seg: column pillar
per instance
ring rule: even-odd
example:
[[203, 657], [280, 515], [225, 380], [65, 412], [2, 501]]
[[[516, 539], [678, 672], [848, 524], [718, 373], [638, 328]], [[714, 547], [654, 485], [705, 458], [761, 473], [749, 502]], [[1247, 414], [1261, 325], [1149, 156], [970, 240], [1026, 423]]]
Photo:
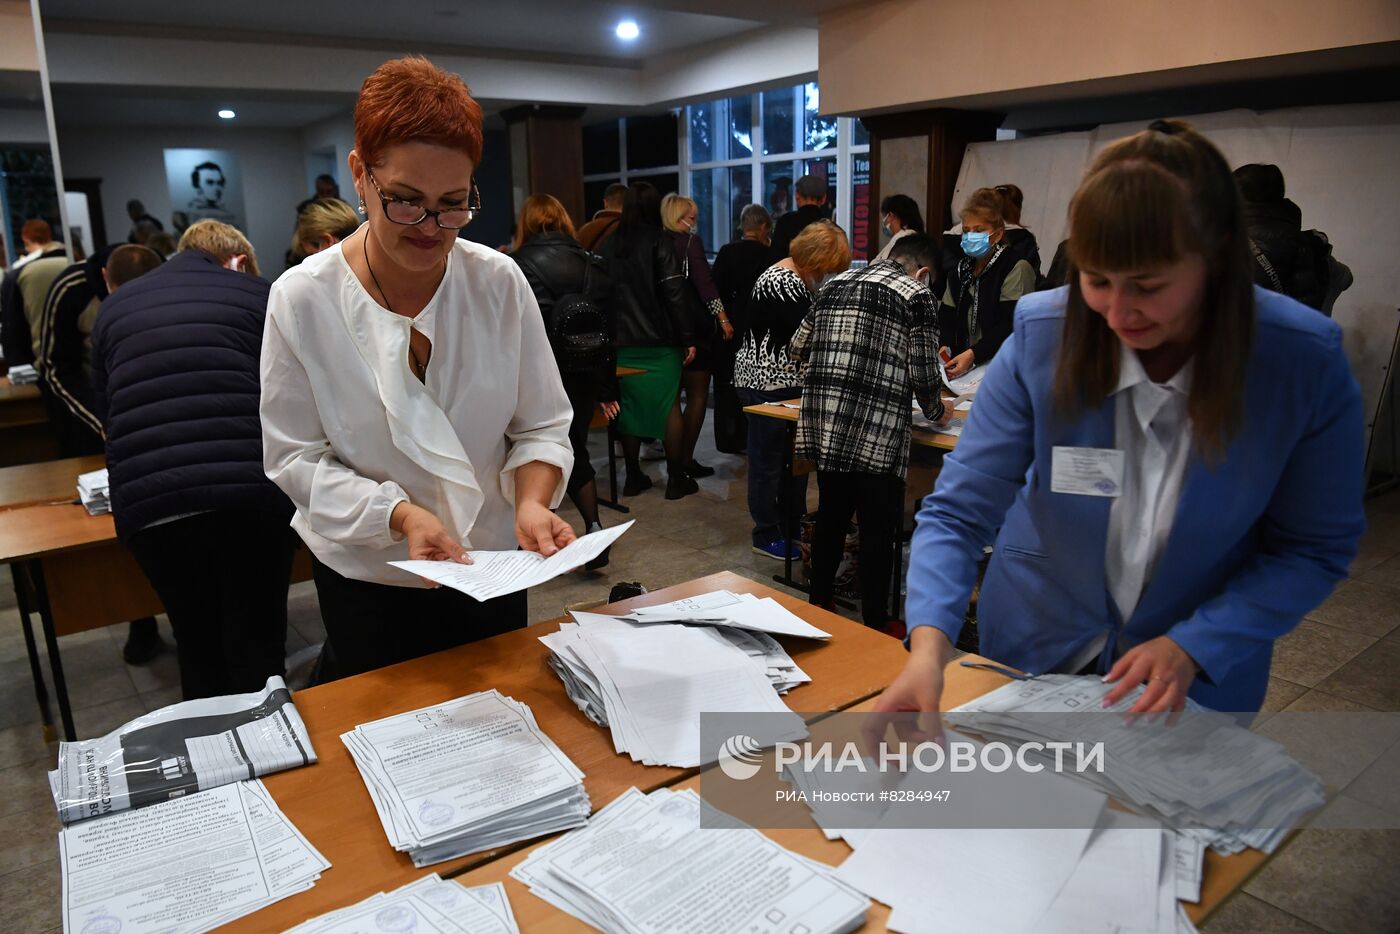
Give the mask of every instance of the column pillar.
[[585, 107], [527, 104], [504, 110], [501, 115], [507, 124], [510, 156], [510, 183], [512, 191], [512, 216], [517, 217], [526, 197], [531, 194], [547, 193], [559, 199], [577, 225], [586, 221], [583, 191], [583, 167], [581, 121]]

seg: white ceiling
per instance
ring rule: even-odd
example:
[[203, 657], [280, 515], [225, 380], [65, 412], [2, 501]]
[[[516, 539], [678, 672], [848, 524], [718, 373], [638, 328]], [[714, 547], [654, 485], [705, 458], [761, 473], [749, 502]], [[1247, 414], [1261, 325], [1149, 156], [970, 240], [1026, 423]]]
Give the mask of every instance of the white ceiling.
[[[635, 63], [773, 24], [815, 26], [817, 14], [851, 0], [643, 0], [629, 3], [598, 3], [579, 0], [415, 0], [390, 4], [379, 0], [338, 0], [334, 3], [287, 2], [283, 0], [242, 0], [236, 3], [206, 0], [132, 0], [96, 5], [87, 0], [39, 0], [45, 30], [126, 33], [138, 28], [141, 36], [267, 41], [387, 48], [418, 45], [426, 51], [455, 49], [466, 52], [513, 51], [568, 61]], [[615, 38], [615, 25], [622, 19], [634, 19], [641, 28], [641, 38], [629, 43]]]
[[[39, 0], [59, 124], [196, 127], [221, 125], [215, 112], [224, 106], [236, 110], [240, 127], [300, 128], [350, 111], [362, 76], [384, 57], [418, 51], [446, 63], [457, 59], [488, 112], [523, 101], [583, 104], [610, 116], [709, 91], [709, 86], [739, 87], [815, 71], [815, 28], [818, 13], [851, 0], [639, 0], [629, 3], [570, 0], [338, 0], [334, 4], [269, 0], [180, 0], [126, 0], [98, 5], [86, 0]], [[794, 29], [811, 37], [805, 65], [794, 70], [792, 37], [770, 44], [769, 33]], [[613, 30], [622, 18], [636, 19], [643, 31], [635, 43], [618, 41]]]

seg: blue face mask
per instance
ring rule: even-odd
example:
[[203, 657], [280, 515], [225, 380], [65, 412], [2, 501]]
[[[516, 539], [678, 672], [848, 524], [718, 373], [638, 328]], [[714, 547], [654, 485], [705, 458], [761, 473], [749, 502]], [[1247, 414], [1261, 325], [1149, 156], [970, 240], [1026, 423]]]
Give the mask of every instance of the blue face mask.
[[964, 231], [961, 238], [961, 247], [964, 253], [970, 257], [979, 258], [991, 250], [990, 233], [980, 232]]

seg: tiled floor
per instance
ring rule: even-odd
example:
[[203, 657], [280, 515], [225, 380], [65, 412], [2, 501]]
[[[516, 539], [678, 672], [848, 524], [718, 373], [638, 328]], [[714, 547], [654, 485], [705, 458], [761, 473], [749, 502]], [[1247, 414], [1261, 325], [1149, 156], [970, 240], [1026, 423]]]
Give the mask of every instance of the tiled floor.
[[[1293, 633], [1279, 642], [1265, 710], [1400, 710], [1400, 492], [1370, 502], [1370, 527], [1350, 578]], [[635, 517], [639, 524], [613, 548], [613, 561], [603, 574], [567, 576], [531, 592], [531, 622], [556, 617], [568, 606], [601, 601], [617, 581], [640, 581], [651, 590], [725, 569], [768, 583], [781, 564], [750, 552], [743, 459], [715, 454], [706, 437], [699, 458], [719, 469], [715, 477], [701, 480], [702, 493], [677, 502], [664, 502], [660, 485], [625, 502], [633, 509], [628, 518], [604, 509], [606, 525]], [[1218, 913], [1207, 927], [1209, 934], [1249, 932], [1361, 934], [1400, 931], [1400, 831], [1307, 830]], [[0, 583], [0, 821], [8, 830], [0, 852], [0, 933], [61, 931], [55, 835], [58, 827], [43, 775], [53, 764], [57, 746], [43, 743], [8, 574]], [[171, 653], [139, 669], [125, 664], [120, 655], [124, 626], [64, 638], [62, 646], [78, 727], [83, 736], [102, 734], [141, 713], [179, 700], [178, 671]], [[1400, 762], [1382, 762], [1358, 775], [1345, 772], [1336, 807], [1400, 808]], [[313, 587], [304, 583], [292, 588], [288, 655], [324, 639]], [[648, 465], [652, 477], [664, 480], [663, 465]], [[577, 514], [567, 505], [564, 512], [578, 526]]]

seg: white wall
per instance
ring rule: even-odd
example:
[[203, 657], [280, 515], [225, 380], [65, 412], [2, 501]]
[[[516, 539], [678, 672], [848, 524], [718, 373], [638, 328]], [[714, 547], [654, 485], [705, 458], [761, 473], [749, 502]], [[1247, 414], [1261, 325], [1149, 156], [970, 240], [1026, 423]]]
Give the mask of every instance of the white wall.
[[[1216, 143], [1233, 166], [1249, 163], [1276, 163], [1285, 175], [1287, 196], [1301, 207], [1304, 229], [1324, 230], [1334, 247], [1334, 256], [1351, 268], [1356, 282], [1338, 299], [1333, 316], [1344, 329], [1346, 350], [1362, 389], [1367, 423], [1372, 421], [1396, 332], [1400, 297], [1400, 220], [1400, 172], [1400, 102], [1376, 104], [1296, 108], [1261, 113], [1235, 110], [1189, 117], [1190, 121]], [[977, 187], [1012, 181], [1025, 190], [1024, 224], [1036, 233], [1046, 264], [1065, 233], [1067, 206], [1090, 159], [1108, 143], [1144, 128], [1143, 123], [1104, 125], [1092, 131], [969, 145], [953, 197], [955, 208]], [[1377, 444], [1389, 436], [1379, 430]]]
[[353, 205], [355, 201], [347, 160], [349, 152], [354, 148], [354, 128], [352, 114], [346, 114], [309, 126], [300, 131], [303, 150], [308, 153], [329, 150], [333, 152], [334, 169], [331, 173], [337, 178], [342, 198]]
[[26, 109], [0, 108], [0, 144], [6, 143], [47, 144], [49, 139], [46, 117], [43, 109]]
[[263, 274], [271, 280], [281, 273], [294, 226], [296, 205], [309, 195], [304, 178], [305, 162], [302, 135], [298, 130], [146, 128], [131, 129], [60, 127], [57, 136], [66, 176], [102, 178], [102, 204], [109, 240], [122, 241], [130, 227], [125, 210], [126, 200], [137, 197], [170, 231], [172, 207], [166, 185], [163, 149], [168, 148], [209, 148], [235, 151], [243, 174], [244, 207], [247, 217], [247, 235], [255, 248]]

